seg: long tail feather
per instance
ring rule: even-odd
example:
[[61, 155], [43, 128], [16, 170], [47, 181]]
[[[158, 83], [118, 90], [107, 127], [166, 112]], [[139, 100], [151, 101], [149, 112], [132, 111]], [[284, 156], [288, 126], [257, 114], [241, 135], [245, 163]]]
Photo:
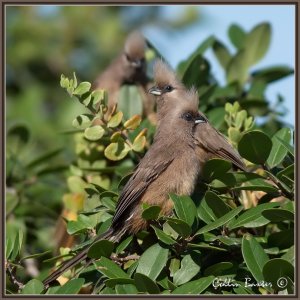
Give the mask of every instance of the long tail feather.
[[[60, 267], [49, 276], [43, 281], [44, 286], [47, 287], [67, 270], [75, 266], [80, 262], [86, 259], [88, 251], [91, 245], [89, 245], [84, 249], [72, 258], [63, 263]], [[102, 239], [106, 239], [112, 236], [114, 230], [110, 229], [104, 233], [96, 238], [93, 243]]]

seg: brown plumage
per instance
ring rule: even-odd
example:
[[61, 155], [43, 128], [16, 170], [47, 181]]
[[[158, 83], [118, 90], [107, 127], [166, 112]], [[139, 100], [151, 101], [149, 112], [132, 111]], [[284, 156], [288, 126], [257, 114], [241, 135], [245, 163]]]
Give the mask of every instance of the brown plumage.
[[[156, 96], [157, 96], [158, 120], [162, 120], [171, 112], [173, 105], [179, 110], [186, 113], [191, 122], [197, 122], [197, 126], [193, 127], [193, 142], [197, 156], [200, 160], [201, 164], [205, 163], [209, 158], [218, 157], [230, 161], [233, 165], [242, 170], [246, 171], [245, 165], [242, 159], [236, 150], [230, 145], [225, 136], [224, 136], [210, 124], [207, 118], [203, 113], [198, 111], [198, 94], [193, 88], [189, 90], [186, 89], [169, 66], [161, 61], [157, 61], [154, 68], [154, 74], [156, 85], [148, 91]], [[188, 110], [187, 107], [188, 102], [190, 106]]]
[[155, 102], [146, 93], [148, 86], [149, 80], [146, 74], [146, 63], [145, 54], [146, 42], [142, 34], [134, 30], [127, 38], [125, 42], [123, 51], [102, 73], [96, 80], [93, 85], [93, 89], [105, 89], [108, 93], [108, 111], [106, 115], [109, 116], [113, 109], [114, 105], [118, 103], [118, 99], [120, 88], [125, 84], [134, 84], [138, 87], [143, 99], [143, 115], [147, 116], [154, 111], [154, 106]]
[[[193, 191], [204, 162], [213, 156], [217, 156], [228, 159], [239, 167], [243, 168], [243, 163], [239, 156], [228, 143], [225, 138], [212, 127], [205, 116], [198, 111], [198, 96], [195, 90], [187, 90], [168, 67], [163, 62], [158, 62], [155, 67], [155, 78], [156, 86], [151, 88], [149, 92], [157, 96], [158, 118], [158, 125], [153, 143], [137, 167], [135, 171], [123, 189], [120, 195], [110, 229], [96, 240], [105, 238], [114, 241], [119, 241], [124, 234], [133, 234], [147, 227], [147, 221], [141, 217], [142, 203], [160, 206], [162, 214], [169, 215], [172, 211], [172, 202], [169, 198], [170, 193], [181, 195], [191, 195]], [[48, 285], [68, 269], [87, 257], [88, 247], [65, 263], [44, 281], [44, 285]], [[212, 136], [215, 141], [205, 141]]]

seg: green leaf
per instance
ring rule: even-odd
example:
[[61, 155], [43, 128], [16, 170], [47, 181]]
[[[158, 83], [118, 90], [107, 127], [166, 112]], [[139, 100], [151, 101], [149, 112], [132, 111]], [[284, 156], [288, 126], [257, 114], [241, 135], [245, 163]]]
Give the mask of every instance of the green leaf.
[[216, 40], [213, 45], [213, 51], [218, 60], [218, 61], [225, 70], [231, 58], [231, 55], [227, 48], [226, 49], [225, 45], [220, 42], [221, 41]]
[[174, 204], [175, 211], [179, 219], [183, 220], [184, 221], [191, 227], [193, 223], [196, 216], [197, 210], [195, 205], [192, 199], [188, 196], [180, 196], [173, 194], [169, 195]]
[[90, 127], [89, 127], [85, 129], [84, 134], [85, 138], [91, 141], [96, 141], [102, 138], [105, 132], [104, 128], [102, 126], [98, 125]]
[[135, 273], [134, 276], [134, 278], [135, 284], [139, 292], [142, 292], [152, 294], [159, 294], [160, 292], [159, 288], [154, 281], [147, 276], [143, 274], [139, 273]]
[[79, 95], [80, 96], [86, 93], [90, 90], [91, 86], [91, 83], [87, 82], [81, 82], [78, 87], [74, 90], [73, 94], [75, 95]]
[[205, 276], [212, 275], [217, 276], [221, 276], [227, 274], [228, 270], [232, 269], [233, 268], [233, 264], [230, 262], [219, 262], [221, 263], [214, 264], [205, 269], [204, 274]]
[[158, 239], [164, 243], [168, 245], [171, 245], [176, 243], [176, 241], [170, 236], [166, 234], [166, 233], [152, 225], [151, 226], [154, 230]]
[[276, 137], [279, 141], [287, 150], [294, 158], [294, 147], [292, 146], [284, 140], [279, 137]]
[[224, 215], [229, 212], [230, 209], [225, 203], [218, 195], [213, 192], [209, 191], [207, 191], [204, 197], [202, 200], [198, 209], [198, 215], [201, 220], [208, 224], [216, 220]]
[[275, 258], [270, 260], [264, 265], [263, 270], [264, 280], [268, 282], [272, 283], [273, 288], [278, 291], [279, 290], [283, 290], [287, 288], [288, 284], [289, 284], [288, 279], [289, 278], [293, 280], [294, 276], [294, 268], [292, 264], [291, 264], [287, 261], [283, 259], [277, 258]]
[[191, 256], [192, 255], [187, 255], [185, 256], [184, 256], [181, 262], [181, 268], [175, 272], [173, 279], [175, 285], [181, 285], [189, 281], [200, 272], [200, 266], [194, 262], [194, 261]]
[[249, 224], [252, 228], [251, 223], [259, 219], [262, 225], [261, 226], [266, 224], [270, 221], [264, 217], [263, 217], [262, 213], [265, 209], [266, 210], [280, 205], [277, 203], [264, 203], [266, 204], [261, 204], [255, 207], [248, 209], [235, 220], [231, 222], [229, 226], [229, 230], [240, 227], [250, 227], [248, 226]]
[[240, 190], [246, 190], [259, 191], [263, 191], [267, 193], [277, 193], [278, 191], [278, 189], [273, 185], [269, 183], [264, 179], [256, 178], [258, 179], [253, 179], [249, 181], [244, 183], [242, 186], [233, 188], [232, 189], [237, 191]]
[[145, 209], [144, 209], [142, 213], [142, 217], [146, 220], [153, 220], [157, 219], [161, 210], [161, 207], [159, 206], [150, 206]]
[[294, 245], [294, 232], [293, 228], [285, 230], [284, 230], [277, 232], [271, 233], [268, 237], [268, 245], [271, 247], [277, 247], [280, 249], [285, 249], [289, 248]]
[[27, 126], [26, 126], [22, 124], [17, 124], [11, 127], [10, 127], [7, 133], [8, 137], [15, 137], [23, 143], [25, 144], [28, 143], [28, 142], [30, 138], [30, 132]]
[[191, 234], [192, 230], [190, 226], [185, 222], [179, 219], [166, 217], [167, 223], [167, 224], [171, 226], [172, 229], [176, 231], [179, 235], [185, 238], [189, 236]]
[[289, 262], [293, 265], [295, 265], [295, 254], [296, 254], [295, 250], [295, 246], [293, 246], [295, 245], [291, 246], [288, 250], [281, 258]]
[[94, 116], [90, 114], [83, 114], [78, 116], [73, 120], [72, 125], [76, 128], [81, 129], [85, 129], [90, 126], [91, 126], [92, 122], [94, 118]]
[[103, 274], [109, 278], [129, 278], [129, 275], [126, 273], [117, 265], [109, 259], [104, 257], [101, 257], [101, 259], [97, 261], [94, 262], [94, 264], [99, 272]]
[[267, 219], [275, 223], [284, 221], [288, 220], [289, 221], [294, 221], [295, 215], [291, 212], [287, 210], [279, 208], [280, 209], [268, 209], [262, 212], [262, 215]]
[[206, 50], [210, 48], [213, 44], [215, 40], [215, 37], [213, 36], [209, 36], [208, 38], [203, 41], [187, 60], [180, 62], [177, 69], [178, 69], [178, 73], [182, 76], [186, 71], [188, 67], [195, 58], [196, 56], [200, 55], [202, 56]]
[[27, 259], [36, 258], [37, 258], [47, 255], [45, 254], [49, 254], [53, 251], [49, 250], [41, 253], [38, 253], [30, 255], [29, 255], [22, 257], [20, 261], [22, 262], [23, 261]]
[[102, 256], [109, 258], [113, 251], [114, 247], [114, 243], [110, 241], [106, 240], [100, 240], [91, 245], [88, 251], [87, 256], [90, 258], [98, 259]]
[[133, 295], [138, 294], [138, 290], [134, 284], [118, 284], [118, 286], [117, 284], [115, 288], [117, 293], [118, 294], [129, 294]]
[[84, 231], [84, 230], [93, 228], [93, 224], [94, 225], [92, 221], [89, 217], [82, 214], [80, 214], [77, 219], [76, 221], [69, 221], [67, 224], [67, 230], [68, 234], [72, 235]]
[[106, 286], [109, 287], [113, 288], [114, 287], [119, 284], [133, 284], [134, 282], [134, 280], [130, 278], [114, 278], [110, 279], [107, 279], [105, 282]]
[[227, 213], [220, 218], [213, 222], [203, 227], [196, 232], [195, 236], [198, 235], [211, 231], [225, 224], [231, 220], [243, 210], [243, 206], [240, 206], [236, 208]]
[[249, 270], [258, 283], [259, 282], [265, 279], [264, 278], [262, 271], [264, 266], [269, 260], [268, 256], [264, 251], [264, 250], [260, 244], [256, 241], [256, 239], [249, 234], [245, 234], [243, 238], [242, 243], [242, 254], [246, 264]]
[[147, 140], [146, 142], [146, 137], [143, 135], [139, 135], [134, 139], [133, 143], [132, 148], [135, 152], [142, 152], [144, 150]]
[[30, 294], [32, 295], [37, 294], [41, 294], [43, 292], [44, 288], [44, 286], [42, 282], [36, 279], [33, 279], [26, 283], [26, 284], [22, 290], [22, 294]]
[[72, 279], [66, 283], [57, 290], [55, 294], [62, 294], [64, 295], [69, 294], [78, 294], [85, 281], [84, 278], [75, 278], [77, 279]]
[[140, 115], [134, 115], [124, 123], [124, 128], [132, 130], [136, 129], [136, 128], [140, 125], [141, 121], [142, 120]]
[[124, 240], [117, 246], [116, 250], [116, 254], [118, 254], [125, 250], [131, 242], [133, 238], [132, 234], [131, 236], [130, 236]]
[[116, 142], [112, 143], [107, 146], [104, 152], [105, 156], [109, 159], [113, 161], [117, 161], [123, 159], [128, 153], [131, 149], [129, 145], [121, 139], [120, 139]]
[[141, 94], [137, 86], [131, 85], [123, 85], [120, 90], [119, 94], [118, 109], [123, 112], [125, 120], [126, 119], [128, 119], [135, 115], [142, 115], [143, 107], [143, 102]]
[[244, 44], [244, 48], [246, 52], [246, 55], [247, 65], [250, 66], [256, 63], [262, 59], [265, 55], [268, 50], [270, 44], [271, 36], [271, 28], [269, 23], [261, 23], [252, 29], [250, 33], [247, 34], [245, 40]]
[[230, 39], [233, 45], [238, 49], [240, 49], [244, 47], [245, 40], [246, 36], [246, 34], [242, 28], [238, 25], [237, 24], [233, 24], [229, 27], [228, 34]]
[[272, 168], [278, 165], [282, 162], [288, 151], [287, 150], [281, 143], [278, 139], [279, 138], [280, 138], [289, 144], [291, 140], [291, 129], [287, 128], [281, 128], [280, 130], [276, 132], [272, 138], [272, 140], [273, 146], [267, 161], [268, 165]]
[[195, 295], [200, 294], [206, 290], [212, 283], [215, 277], [213, 276], [207, 276], [209, 277], [204, 277], [200, 279], [189, 282], [175, 289], [172, 293], [173, 294], [177, 294], [182, 295], [191, 294]]
[[258, 131], [254, 130], [256, 131], [251, 131], [244, 134], [240, 141], [238, 145], [238, 150], [241, 156], [251, 162], [255, 164], [264, 164], [265, 162], [268, 158], [272, 148], [272, 142], [270, 138], [265, 134], [262, 132]]
[[115, 127], [119, 126], [122, 121], [123, 116], [123, 112], [122, 111], [118, 111], [120, 112], [115, 113], [110, 119], [107, 124], [107, 127], [111, 128], [115, 128]]
[[168, 258], [168, 254], [169, 250], [165, 248], [163, 248], [158, 244], [154, 244], [143, 253], [140, 258], [136, 272], [139, 273], [143, 274], [147, 276], [153, 280], [155, 280], [165, 266]]
[[217, 158], [215, 158], [208, 160], [205, 164], [203, 170], [203, 178], [206, 182], [210, 182], [215, 179], [218, 179], [223, 175], [228, 172], [231, 168], [231, 164], [229, 161]]
[[252, 76], [254, 81], [262, 81], [266, 83], [271, 83], [286, 77], [294, 73], [294, 70], [287, 66], [274, 66], [272, 67], [264, 68], [257, 71], [253, 72], [251, 76]]
[[226, 75], [228, 85], [229, 84], [236, 82], [241, 86], [245, 83], [248, 77], [248, 67], [246, 63], [246, 55], [245, 50], [240, 50], [236, 55], [232, 57], [227, 66]]
[[183, 75], [183, 76], [182, 80], [185, 86], [189, 87], [194, 86], [198, 87], [201, 86], [207, 82], [209, 76], [210, 66], [207, 60], [198, 54], [190, 63], [187, 68]]

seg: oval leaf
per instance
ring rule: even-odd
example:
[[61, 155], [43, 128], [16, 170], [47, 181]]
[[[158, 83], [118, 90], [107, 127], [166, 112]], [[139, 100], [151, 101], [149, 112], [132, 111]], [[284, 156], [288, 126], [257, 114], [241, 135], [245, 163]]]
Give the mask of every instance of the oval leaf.
[[102, 138], [105, 132], [105, 131], [102, 126], [98, 125], [90, 127], [89, 127], [85, 129], [84, 134], [85, 138], [87, 138], [89, 140], [94, 141], [98, 140]]
[[203, 227], [199, 230], [197, 231], [195, 235], [197, 235], [205, 233], [215, 229], [225, 224], [231, 220], [243, 210], [243, 206], [240, 206], [236, 208], [227, 213], [220, 218], [213, 222]]
[[242, 28], [238, 25], [236, 24], [232, 24], [229, 28], [228, 33], [230, 40], [234, 46], [238, 49], [239, 49], [243, 48], [246, 36], [246, 34]]
[[111, 117], [107, 124], [107, 127], [111, 128], [115, 128], [115, 127], [119, 126], [122, 121], [123, 116], [123, 112], [121, 111], [118, 112]]
[[135, 115], [133, 116], [128, 120], [124, 123], [124, 127], [127, 129], [135, 130], [133, 129], [135, 129], [140, 125], [141, 121], [141, 116], [139, 115]]
[[92, 245], [91, 245], [88, 251], [87, 256], [90, 258], [98, 259], [102, 256], [107, 257], [109, 258], [113, 251], [114, 247], [114, 243], [110, 241], [106, 240], [101, 240], [96, 242]]
[[91, 86], [91, 83], [87, 82], [81, 82], [78, 87], [74, 90], [73, 94], [75, 95], [79, 95], [80, 96], [86, 93], [90, 90]]
[[159, 288], [154, 281], [147, 276], [143, 274], [139, 273], [135, 273], [134, 276], [134, 281], [138, 291], [147, 293], [152, 294], [159, 294], [160, 292]]
[[117, 265], [109, 259], [104, 257], [100, 257], [102, 258], [98, 261], [94, 262], [95, 265], [97, 270], [109, 278], [129, 278], [129, 275], [126, 273]]
[[36, 279], [33, 279], [26, 283], [26, 284], [22, 290], [22, 294], [41, 294], [44, 289], [44, 286], [42, 282]]
[[250, 66], [256, 63], [263, 58], [268, 50], [270, 44], [271, 36], [271, 27], [269, 23], [261, 23], [252, 29], [250, 33], [246, 36], [244, 44], [244, 48], [246, 51], [246, 58], [248, 66]]
[[238, 150], [241, 156], [251, 162], [255, 164], [264, 164], [266, 160], [267, 160], [271, 150], [272, 146], [272, 142], [270, 138], [265, 134], [263, 132], [257, 131], [250, 131], [243, 135], [238, 145]]
[[212, 283], [215, 278], [214, 276], [210, 276], [189, 282], [175, 289], [172, 293], [173, 294], [179, 294], [184, 295], [189, 294], [193, 294], [195, 295], [203, 293]]
[[170, 197], [174, 204], [175, 211], [179, 219], [180, 219], [184, 221], [189, 225], [191, 226], [193, 223], [196, 216], [197, 210], [195, 205], [192, 199], [188, 196], [178, 196], [174, 194], [171, 194]]
[[78, 116], [73, 120], [72, 125], [76, 128], [81, 129], [85, 129], [91, 125], [94, 118], [94, 116], [90, 114], [83, 114]]
[[154, 230], [158, 239], [164, 243], [168, 245], [171, 245], [176, 243], [176, 241], [170, 236], [166, 234], [166, 233], [159, 229], [151, 225], [151, 226]]
[[112, 143], [107, 146], [104, 152], [105, 156], [109, 159], [115, 161], [117, 161], [123, 159], [128, 153], [131, 150], [128, 144], [126, 143], [121, 139], [120, 139], [116, 142]]
[[159, 244], [154, 244], [143, 253], [139, 260], [138, 265], [136, 272], [139, 273], [143, 274], [149, 277], [150, 279], [155, 280], [165, 266], [168, 258], [168, 254], [169, 250], [161, 247]]
[[288, 152], [287, 150], [278, 139], [279, 138], [280, 138], [289, 144], [291, 140], [291, 129], [287, 128], [283, 128], [276, 132], [275, 134], [272, 138], [272, 140], [273, 146], [267, 161], [268, 165], [272, 168], [280, 164], [281, 163]]
[[191, 256], [192, 255], [187, 255], [185, 256], [184, 256], [181, 262], [181, 268], [175, 272], [174, 277], [174, 284], [177, 285], [181, 285], [189, 281], [200, 272], [200, 266], [194, 262], [194, 261]]
[[268, 256], [264, 251], [264, 250], [261, 245], [257, 242], [255, 238], [248, 234], [244, 236], [242, 242], [242, 254], [246, 264], [249, 270], [250, 271], [257, 282], [264, 280], [264, 277], [262, 271], [264, 266], [268, 261], [269, 260]]
[[263, 269], [263, 273], [265, 281], [272, 283], [273, 288], [276, 290], [282, 290], [286, 289], [289, 283], [288, 278], [292, 279], [293, 281], [294, 275], [294, 268], [292, 264], [291, 264], [287, 261], [283, 259], [277, 258], [269, 260], [264, 266]]
[[62, 295], [71, 294], [78, 294], [78, 293], [83, 285], [85, 281], [83, 278], [76, 278], [78, 279], [73, 279], [69, 281], [58, 289], [55, 293], [56, 294], [64, 294]]

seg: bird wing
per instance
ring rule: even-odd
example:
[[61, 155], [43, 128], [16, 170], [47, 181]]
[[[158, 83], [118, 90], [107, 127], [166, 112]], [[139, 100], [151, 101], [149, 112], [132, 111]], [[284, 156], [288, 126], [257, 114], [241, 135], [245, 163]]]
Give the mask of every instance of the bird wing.
[[230, 145], [225, 136], [224, 136], [218, 131], [214, 128], [208, 123], [206, 123], [197, 130], [194, 132], [195, 143], [204, 147], [208, 151], [214, 155], [221, 158], [232, 162], [235, 166], [244, 171], [246, 171], [245, 165], [241, 157], [235, 149]]
[[[115, 213], [112, 221], [112, 225], [116, 225], [120, 219], [120, 218], [129, 207], [138, 201], [143, 194], [151, 183], [162, 173], [163, 173], [173, 160], [170, 156], [165, 159], [159, 158], [159, 160], [154, 157], [149, 155], [152, 159], [152, 161], [144, 157], [132, 176], [124, 187], [121, 194], [117, 204]], [[150, 154], [148, 150], [148, 154]]]

